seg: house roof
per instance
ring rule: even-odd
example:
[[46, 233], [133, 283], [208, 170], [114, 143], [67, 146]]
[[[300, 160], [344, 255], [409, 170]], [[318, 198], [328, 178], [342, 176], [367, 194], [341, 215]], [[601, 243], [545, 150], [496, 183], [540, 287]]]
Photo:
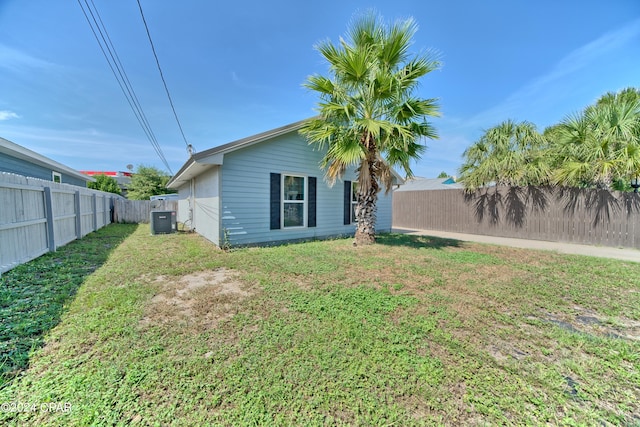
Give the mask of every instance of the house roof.
[[[289, 133], [298, 131], [310, 119], [305, 119], [287, 125], [218, 146], [192, 155], [176, 174], [169, 181], [166, 187], [176, 189], [209, 168], [214, 165], [223, 165], [224, 154], [259, 143]], [[396, 171], [392, 169], [394, 175], [399, 183], [405, 182], [402, 178]]]
[[460, 189], [465, 187], [462, 184], [456, 183], [454, 179], [450, 177], [446, 178], [426, 178], [416, 177], [406, 181], [404, 184], [394, 191], [413, 191], [430, 190], [453, 189]]
[[94, 182], [95, 179], [83, 174], [78, 171], [71, 168], [51, 159], [8, 140], [0, 137], [0, 152], [8, 155], [12, 157], [27, 161], [33, 164], [50, 169], [87, 182]]
[[222, 165], [224, 154], [230, 152], [291, 132], [299, 130], [308, 119], [305, 119], [294, 123], [244, 138], [212, 148], [192, 155], [176, 174], [171, 178], [167, 185], [168, 188], [177, 188], [204, 171], [214, 165]]

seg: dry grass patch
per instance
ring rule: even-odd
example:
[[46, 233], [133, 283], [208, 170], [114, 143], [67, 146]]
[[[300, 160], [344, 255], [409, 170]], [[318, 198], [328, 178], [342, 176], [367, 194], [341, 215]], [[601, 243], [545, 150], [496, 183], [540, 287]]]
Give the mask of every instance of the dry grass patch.
[[157, 276], [153, 282], [158, 289], [156, 295], [151, 299], [139, 324], [143, 329], [153, 325], [184, 324], [199, 330], [213, 328], [217, 326], [221, 321], [231, 319], [237, 312], [242, 301], [256, 291], [240, 281], [238, 273], [224, 268], [219, 268], [214, 270], [197, 272], [178, 277]]

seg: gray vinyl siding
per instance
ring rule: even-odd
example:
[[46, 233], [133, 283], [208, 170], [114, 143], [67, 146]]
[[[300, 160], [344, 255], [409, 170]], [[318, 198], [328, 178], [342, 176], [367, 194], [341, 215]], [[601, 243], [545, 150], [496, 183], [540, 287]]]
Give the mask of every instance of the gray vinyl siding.
[[0, 172], [4, 172], [13, 173], [18, 175], [40, 179], [48, 181], [53, 181], [52, 174], [53, 171], [57, 172], [61, 174], [61, 182], [64, 183], [77, 186], [86, 187], [87, 185], [87, 181], [71, 176], [60, 171], [34, 164], [24, 160], [16, 158], [6, 154], [0, 153]]
[[[225, 154], [221, 171], [222, 193], [221, 208], [223, 212], [221, 227], [221, 234], [226, 230], [230, 245], [239, 245], [264, 244], [341, 235], [354, 235], [355, 225], [343, 225], [343, 187], [340, 181], [330, 188], [324, 180], [324, 172], [318, 167], [323, 154], [314, 150], [296, 131]], [[270, 173], [302, 175], [317, 178], [317, 192], [316, 227], [270, 229]], [[391, 230], [391, 198], [381, 195], [378, 218], [379, 230]], [[350, 180], [355, 179], [354, 169], [350, 169], [343, 178]]]

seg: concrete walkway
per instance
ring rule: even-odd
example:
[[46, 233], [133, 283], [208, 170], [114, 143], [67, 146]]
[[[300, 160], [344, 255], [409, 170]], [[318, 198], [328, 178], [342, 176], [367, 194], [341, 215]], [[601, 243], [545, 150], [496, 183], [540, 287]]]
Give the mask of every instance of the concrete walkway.
[[609, 247], [586, 245], [567, 243], [520, 239], [479, 235], [448, 232], [432, 230], [417, 230], [398, 228], [394, 228], [393, 232], [409, 234], [431, 236], [451, 239], [515, 247], [528, 249], [547, 250], [568, 254], [574, 254], [607, 258], [611, 258], [628, 261], [640, 262], [640, 250], [632, 249]]

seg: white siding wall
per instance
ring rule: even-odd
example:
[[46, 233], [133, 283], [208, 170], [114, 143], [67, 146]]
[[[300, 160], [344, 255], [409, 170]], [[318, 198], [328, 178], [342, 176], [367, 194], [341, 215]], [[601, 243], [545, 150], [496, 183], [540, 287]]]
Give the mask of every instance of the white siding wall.
[[193, 229], [193, 224], [191, 220], [192, 219], [190, 211], [191, 209], [191, 186], [188, 184], [179, 188], [178, 191], [179, 198], [178, 202], [178, 206], [176, 214], [176, 219], [179, 224], [182, 223], [186, 230]]
[[192, 227], [200, 234], [220, 247], [220, 207], [219, 190], [220, 186], [219, 177], [219, 166], [214, 166], [196, 177], [194, 186], [195, 200], [193, 203]]
[[[354, 234], [355, 225], [343, 225], [343, 182], [337, 182], [331, 189], [324, 180], [324, 172], [318, 167], [323, 154], [315, 150], [295, 131], [285, 135], [229, 153], [225, 154], [221, 175], [222, 183], [222, 229], [226, 231], [230, 244], [239, 245], [274, 242], [301, 239], [320, 238], [329, 236]], [[300, 174], [317, 178], [317, 226], [309, 228], [297, 228], [270, 230], [270, 176], [271, 172], [283, 174]], [[391, 229], [391, 193], [388, 197], [381, 193], [378, 208], [378, 231], [387, 231]], [[353, 168], [345, 174], [345, 179], [354, 181], [355, 175]], [[202, 233], [201, 229], [197, 228], [198, 232]]]

